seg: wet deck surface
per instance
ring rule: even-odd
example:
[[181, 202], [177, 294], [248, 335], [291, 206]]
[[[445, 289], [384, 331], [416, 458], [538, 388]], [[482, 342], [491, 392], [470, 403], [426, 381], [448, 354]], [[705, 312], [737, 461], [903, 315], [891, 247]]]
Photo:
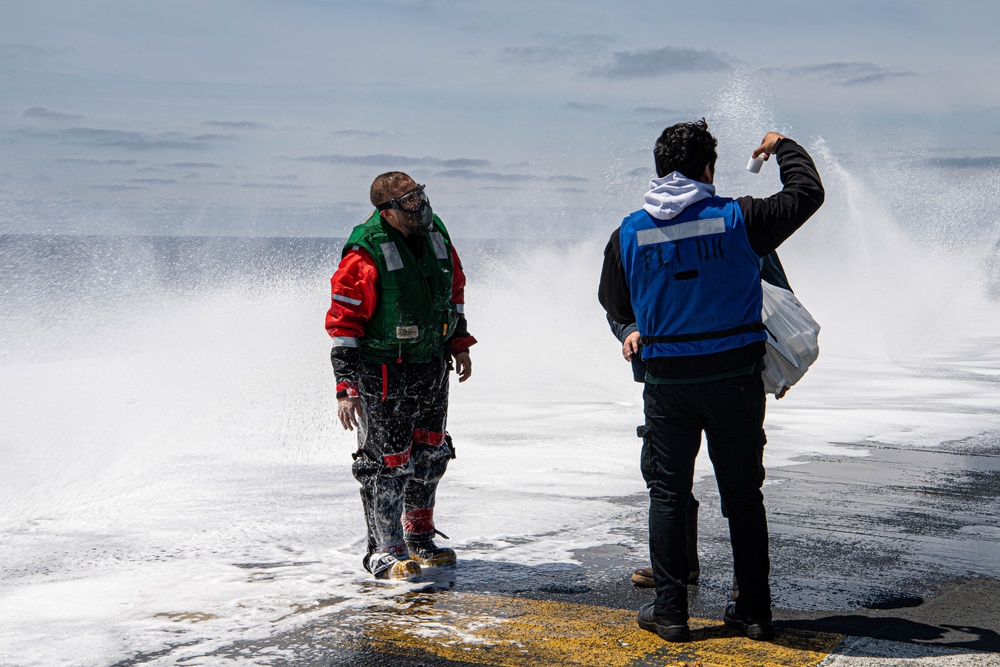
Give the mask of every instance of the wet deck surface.
[[[373, 592], [371, 606], [343, 608], [335, 598], [315, 603], [331, 611], [292, 632], [228, 646], [182, 664], [355, 665], [608, 665], [766, 665], [867, 664], [864, 660], [927, 660], [926, 664], [1000, 664], [1000, 436], [995, 433], [921, 449], [864, 443], [868, 456], [825, 456], [770, 471], [766, 489], [771, 535], [772, 581], [778, 637], [774, 643], [751, 642], [722, 626], [720, 617], [731, 587], [731, 562], [727, 532], [712, 478], [699, 482], [701, 582], [689, 590], [694, 642], [673, 646], [635, 626], [636, 610], [654, 597], [649, 589], [636, 588], [627, 580], [631, 570], [645, 564], [645, 555], [625, 547], [609, 534], [608, 545], [576, 553], [580, 564], [557, 563], [535, 566], [461, 559], [455, 570], [428, 571], [421, 590], [398, 595], [379, 583], [358, 581]], [[633, 522], [620, 528], [621, 535], [644, 542], [646, 497], [615, 500], [634, 508]], [[136, 656], [117, 665], [140, 665], [161, 656]], [[854, 662], [831, 662], [830, 653], [853, 656]]]

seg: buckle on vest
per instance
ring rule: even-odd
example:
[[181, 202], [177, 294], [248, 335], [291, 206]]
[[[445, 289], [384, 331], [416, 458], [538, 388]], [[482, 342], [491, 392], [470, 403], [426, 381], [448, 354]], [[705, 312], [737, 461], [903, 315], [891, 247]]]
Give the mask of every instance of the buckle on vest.
[[419, 334], [419, 327], [416, 325], [401, 325], [396, 327], [396, 338], [399, 340], [409, 340], [418, 338]]

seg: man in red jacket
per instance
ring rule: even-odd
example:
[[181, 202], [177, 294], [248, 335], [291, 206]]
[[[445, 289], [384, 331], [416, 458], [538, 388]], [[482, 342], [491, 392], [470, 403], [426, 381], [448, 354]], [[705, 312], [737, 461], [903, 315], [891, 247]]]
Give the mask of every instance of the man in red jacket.
[[355, 227], [345, 245], [339, 267], [331, 279], [331, 303], [325, 326], [333, 341], [331, 356], [337, 383], [338, 416], [345, 430], [358, 429], [358, 445], [352, 470], [360, 484], [368, 535], [364, 567], [377, 578], [408, 578], [420, 574], [420, 565], [444, 566], [456, 563], [455, 551], [435, 545], [434, 511], [436, 488], [455, 452], [447, 430], [448, 372], [454, 367], [462, 383], [472, 375], [469, 347], [477, 341], [468, 333], [464, 311], [465, 274], [444, 224], [432, 210], [424, 188], [403, 172], [387, 172], [374, 179], [369, 196], [376, 209], [367, 220]]

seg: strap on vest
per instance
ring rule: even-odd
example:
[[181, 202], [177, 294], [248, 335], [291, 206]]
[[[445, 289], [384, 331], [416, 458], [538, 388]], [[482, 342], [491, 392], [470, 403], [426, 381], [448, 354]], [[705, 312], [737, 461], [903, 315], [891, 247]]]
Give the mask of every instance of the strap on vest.
[[751, 323], [742, 325], [728, 329], [702, 333], [684, 334], [661, 336], [640, 336], [640, 344], [645, 345], [659, 343], [681, 343], [720, 338], [731, 336], [744, 333], [758, 332], [767, 329], [761, 321], [756, 321]]

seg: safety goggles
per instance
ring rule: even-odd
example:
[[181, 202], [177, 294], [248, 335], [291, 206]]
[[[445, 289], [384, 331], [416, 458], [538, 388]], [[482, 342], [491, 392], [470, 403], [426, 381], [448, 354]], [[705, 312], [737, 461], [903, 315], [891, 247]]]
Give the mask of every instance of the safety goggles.
[[418, 185], [416, 188], [401, 196], [377, 206], [378, 211], [384, 211], [390, 209], [396, 209], [411, 212], [419, 211], [423, 204], [428, 202], [428, 198], [425, 194], [425, 185]]

